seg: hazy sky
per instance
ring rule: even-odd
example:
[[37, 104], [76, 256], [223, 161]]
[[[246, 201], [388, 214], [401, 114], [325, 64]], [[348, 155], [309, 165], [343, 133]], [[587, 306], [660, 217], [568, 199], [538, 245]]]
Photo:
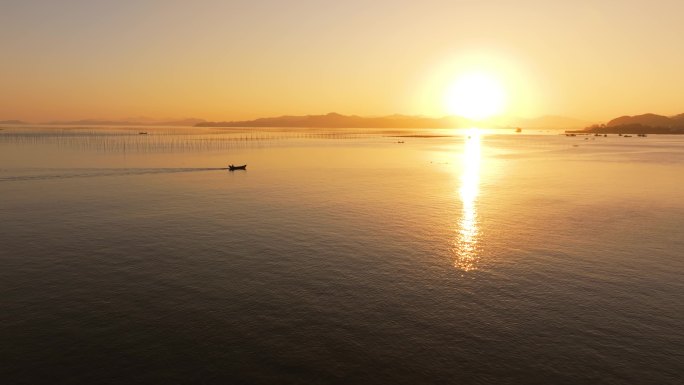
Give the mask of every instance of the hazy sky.
[[606, 120], [618, 115], [650, 112], [667, 114], [684, 113], [684, 0], [549, 1], [440, 1], [430, 0], [264, 1], [82, 0], [0, 0], [0, 119], [22, 119], [32, 121], [85, 118], [117, 118], [142, 115], [157, 117], [200, 117], [217, 121], [287, 114], [339, 112], [344, 114], [381, 115], [394, 113], [444, 115], [443, 91], [461, 72], [476, 69], [491, 73], [506, 87], [509, 114], [530, 117], [551, 113], [593, 120]]

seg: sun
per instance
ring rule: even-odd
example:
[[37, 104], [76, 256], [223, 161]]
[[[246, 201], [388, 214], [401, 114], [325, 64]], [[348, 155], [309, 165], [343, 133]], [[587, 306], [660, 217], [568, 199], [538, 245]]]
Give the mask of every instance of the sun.
[[504, 89], [500, 82], [494, 76], [484, 72], [469, 72], [462, 75], [455, 80], [447, 89], [444, 97], [445, 107], [449, 113], [461, 116], [476, 121], [480, 121], [502, 113], [504, 110], [506, 102], [506, 94]]

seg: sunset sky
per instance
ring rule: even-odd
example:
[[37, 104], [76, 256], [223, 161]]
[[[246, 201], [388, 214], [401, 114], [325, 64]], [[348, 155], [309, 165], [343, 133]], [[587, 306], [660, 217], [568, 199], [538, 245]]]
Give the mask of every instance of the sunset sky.
[[60, 119], [119, 118], [141, 115], [162, 118], [198, 117], [213, 120], [230, 120], [289, 114], [316, 114], [334, 111], [345, 114], [380, 115], [397, 113], [442, 116], [453, 112], [444, 96], [463, 73], [483, 73], [496, 81], [506, 94], [501, 113], [526, 117], [553, 114], [603, 122], [619, 115], [650, 112], [668, 115], [684, 112], [684, 52], [682, 48], [684, 0], [643, 1], [631, 0], [597, 1], [406, 1], [398, 0], [358, 1], [141, 1], [67, 1], [3, 0], [0, 10], [0, 119], [21, 119], [35, 122]]

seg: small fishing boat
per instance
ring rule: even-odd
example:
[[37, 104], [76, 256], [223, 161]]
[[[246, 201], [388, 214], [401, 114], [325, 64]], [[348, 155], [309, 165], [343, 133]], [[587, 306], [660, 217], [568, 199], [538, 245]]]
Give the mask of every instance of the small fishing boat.
[[228, 166], [228, 170], [230, 171], [239, 170], [246, 170], [247, 164], [238, 166], [232, 164]]
[[142, 135], [148, 135], [148, 132], [140, 132], [137, 134]]

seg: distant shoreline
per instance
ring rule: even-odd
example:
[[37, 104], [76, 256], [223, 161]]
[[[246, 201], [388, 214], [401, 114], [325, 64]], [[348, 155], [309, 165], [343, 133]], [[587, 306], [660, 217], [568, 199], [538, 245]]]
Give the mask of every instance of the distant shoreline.
[[566, 130], [565, 133], [574, 134], [633, 134], [635, 135], [640, 134], [663, 135], [680, 135], [684, 134], [684, 128], [678, 127], [653, 127], [635, 124], [637, 125], [604, 126], [591, 127], [581, 130]]

